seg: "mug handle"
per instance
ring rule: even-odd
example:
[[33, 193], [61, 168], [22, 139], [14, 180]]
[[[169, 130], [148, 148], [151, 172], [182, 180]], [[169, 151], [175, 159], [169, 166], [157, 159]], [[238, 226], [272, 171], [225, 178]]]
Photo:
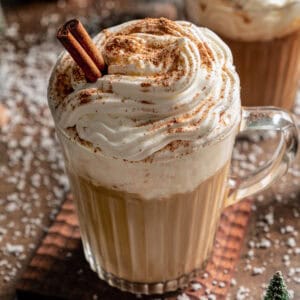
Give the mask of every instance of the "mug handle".
[[278, 108], [272, 107], [243, 107], [239, 132], [258, 130], [264, 131], [275, 130], [280, 132], [280, 140], [274, 153], [270, 160], [253, 172], [246, 176], [241, 178], [233, 177], [229, 178], [229, 192], [228, 197], [225, 202], [225, 207], [235, 203], [241, 200], [265, 189], [273, 182], [280, 177], [285, 174], [296, 155], [298, 147], [298, 134], [296, 125], [291, 114], [288, 112]]

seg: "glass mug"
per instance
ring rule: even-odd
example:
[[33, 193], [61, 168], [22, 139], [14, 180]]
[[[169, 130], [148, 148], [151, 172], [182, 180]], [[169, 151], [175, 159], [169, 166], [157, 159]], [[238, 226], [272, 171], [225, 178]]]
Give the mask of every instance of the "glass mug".
[[[57, 127], [57, 133], [63, 149], [66, 168], [76, 204], [85, 256], [93, 270], [97, 272], [100, 278], [119, 289], [139, 294], [158, 294], [176, 290], [187, 285], [190, 280], [195, 277], [208, 259], [212, 251], [215, 234], [221, 213], [224, 208], [267, 187], [276, 179], [284, 174], [295, 157], [298, 143], [297, 130], [292, 118], [288, 112], [272, 107], [241, 108], [241, 118], [221, 136], [209, 142], [192, 153], [169, 160], [153, 161], [139, 161], [131, 162], [104, 156], [100, 152], [96, 153], [87, 147], [68, 137], [67, 133]], [[280, 132], [280, 140], [272, 158], [252, 174], [245, 178], [230, 178], [229, 172], [234, 141], [238, 133], [251, 130], [276, 130]]]

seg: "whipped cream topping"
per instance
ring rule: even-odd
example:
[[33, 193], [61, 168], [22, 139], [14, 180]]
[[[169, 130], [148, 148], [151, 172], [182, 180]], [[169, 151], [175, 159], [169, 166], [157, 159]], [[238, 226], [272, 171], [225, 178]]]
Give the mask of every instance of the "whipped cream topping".
[[205, 26], [228, 38], [249, 41], [261, 41], [268, 40], [284, 36], [300, 29], [300, 0], [186, 0], [187, 10], [188, 15], [192, 21], [200, 25]]
[[210, 30], [198, 27], [188, 22], [174, 22], [162, 18], [132, 21], [103, 31], [93, 39], [103, 55], [108, 68], [107, 74], [100, 78], [94, 83], [87, 83], [82, 73], [67, 53], [62, 54], [52, 74], [48, 92], [49, 104], [58, 127], [87, 147], [100, 152], [106, 156], [133, 161], [139, 161], [149, 158], [168, 157], [192, 151], [196, 148], [216, 139], [238, 123], [240, 116], [239, 79], [233, 65], [231, 53], [228, 47]]

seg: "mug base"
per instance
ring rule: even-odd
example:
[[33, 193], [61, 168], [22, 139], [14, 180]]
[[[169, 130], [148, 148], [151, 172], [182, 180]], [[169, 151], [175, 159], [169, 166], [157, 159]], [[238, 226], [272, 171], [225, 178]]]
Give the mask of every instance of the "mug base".
[[203, 270], [202, 268], [196, 269], [189, 273], [183, 275], [176, 279], [159, 282], [150, 283], [136, 282], [132, 282], [118, 277], [106, 271], [99, 266], [91, 262], [91, 260], [86, 257], [92, 270], [98, 274], [99, 278], [103, 280], [111, 286], [117, 288], [122, 291], [140, 295], [148, 295], [163, 294], [167, 293], [172, 292], [186, 288], [192, 280], [199, 276]]
[[164, 294], [169, 292], [173, 292], [187, 287], [190, 282], [199, 274], [199, 270], [196, 270], [190, 273], [173, 280], [169, 280], [162, 282], [149, 283], [133, 282], [128, 281], [118, 277], [112, 274], [108, 273], [102, 269], [98, 268], [96, 271], [99, 277], [103, 280], [107, 282], [111, 286], [120, 289], [121, 291], [128, 292], [135, 294], [148, 295], [160, 294]]

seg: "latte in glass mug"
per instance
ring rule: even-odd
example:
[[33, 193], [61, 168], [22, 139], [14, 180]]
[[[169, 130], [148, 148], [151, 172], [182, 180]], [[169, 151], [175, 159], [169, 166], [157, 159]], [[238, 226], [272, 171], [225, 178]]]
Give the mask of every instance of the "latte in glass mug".
[[[227, 206], [268, 186], [272, 181], [285, 172], [297, 149], [297, 131], [291, 116], [287, 113], [275, 108], [241, 108], [239, 78], [234, 67], [230, 50], [218, 36], [208, 29], [198, 27], [189, 22], [147, 18], [128, 22], [102, 31], [93, 40], [102, 54], [107, 65], [107, 73], [93, 83], [88, 83], [68, 53], [64, 52], [60, 57], [53, 71], [49, 85], [49, 103], [65, 158], [66, 171], [69, 177], [77, 209], [85, 255], [92, 269], [111, 285], [130, 292], [148, 294], [162, 293], [184, 287], [206, 263], [212, 251], [214, 238], [221, 212]], [[277, 130], [283, 133], [272, 160], [248, 178], [229, 180], [229, 171], [234, 141], [239, 131], [252, 129]]]

